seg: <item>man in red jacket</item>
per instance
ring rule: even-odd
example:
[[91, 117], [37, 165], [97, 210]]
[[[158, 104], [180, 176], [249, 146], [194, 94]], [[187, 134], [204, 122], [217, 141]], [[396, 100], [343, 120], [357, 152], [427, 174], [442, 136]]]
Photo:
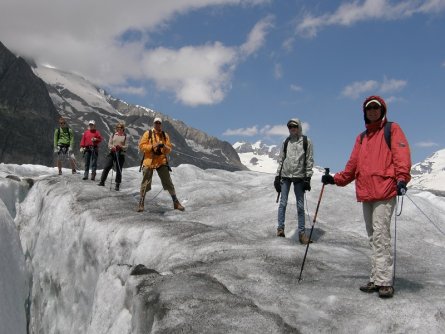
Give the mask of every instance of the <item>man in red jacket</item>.
[[344, 170], [334, 175], [323, 175], [322, 180], [323, 184], [335, 184], [339, 186], [344, 186], [355, 180], [357, 202], [362, 202], [364, 218], [367, 232], [372, 250], [372, 268], [369, 282], [359, 289], [364, 292], [378, 292], [380, 297], [385, 298], [392, 297], [394, 293], [393, 282], [393, 260], [391, 252], [391, 244], [390, 227], [391, 219], [396, 203], [396, 196], [405, 194], [407, 184], [410, 180], [411, 159], [409, 145], [403, 132], [397, 123], [387, 123], [387, 109], [385, 101], [380, 96], [370, 96], [363, 102], [363, 109], [366, 126], [366, 132], [357, 136], [353, 150]]
[[80, 152], [84, 154], [85, 164], [85, 168], [83, 180], [88, 180], [88, 178], [90, 163], [91, 161], [91, 169], [92, 171], [91, 176], [91, 180], [95, 180], [97, 166], [98, 150], [98, 145], [103, 139], [99, 131], [100, 130], [96, 130], [95, 121], [91, 120], [89, 123], [88, 128], [83, 134], [80, 145]]

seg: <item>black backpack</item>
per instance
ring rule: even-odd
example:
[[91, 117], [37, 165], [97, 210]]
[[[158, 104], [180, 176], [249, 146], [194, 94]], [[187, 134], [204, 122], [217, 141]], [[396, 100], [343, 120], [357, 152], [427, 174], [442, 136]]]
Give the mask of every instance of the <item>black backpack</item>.
[[[393, 122], [387, 122], [384, 127], [384, 134], [385, 140], [390, 150], [391, 150], [391, 126]], [[360, 144], [362, 144], [363, 139], [366, 134], [367, 131], [365, 129], [360, 135]]]

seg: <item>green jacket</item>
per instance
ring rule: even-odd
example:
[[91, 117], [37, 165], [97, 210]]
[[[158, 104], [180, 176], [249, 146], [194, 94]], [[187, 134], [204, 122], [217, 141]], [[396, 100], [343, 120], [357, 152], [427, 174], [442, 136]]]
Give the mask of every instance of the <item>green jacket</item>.
[[63, 128], [60, 127], [55, 129], [54, 136], [54, 149], [55, 149], [60, 145], [69, 145], [73, 150], [74, 146], [74, 136], [73, 131], [72, 129], [67, 127]]

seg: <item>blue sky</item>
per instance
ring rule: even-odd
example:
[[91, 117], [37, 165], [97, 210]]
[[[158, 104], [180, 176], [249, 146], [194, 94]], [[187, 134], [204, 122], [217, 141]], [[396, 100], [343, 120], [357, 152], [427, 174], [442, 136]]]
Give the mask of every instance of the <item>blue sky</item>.
[[445, 147], [445, 116], [442, 100], [445, 96], [445, 0], [407, 1], [368, 0], [362, 1], [176, 0], [123, 2], [118, 0], [96, 1], [94, 8], [89, 1], [67, 1], [45, 0], [29, 3], [24, 0], [4, 0], [0, 6], [0, 40], [14, 52], [33, 57], [38, 63], [51, 65], [81, 74], [126, 101], [152, 108], [229, 142], [263, 140], [269, 144], [280, 144], [288, 133], [285, 124], [289, 118], [298, 117], [304, 122], [306, 134], [313, 140], [316, 164], [334, 170], [342, 169], [348, 158], [355, 138], [364, 128], [361, 104], [365, 97], [376, 93], [387, 101], [389, 120], [398, 122], [405, 131], [411, 146], [413, 163], [421, 161], [436, 151]]

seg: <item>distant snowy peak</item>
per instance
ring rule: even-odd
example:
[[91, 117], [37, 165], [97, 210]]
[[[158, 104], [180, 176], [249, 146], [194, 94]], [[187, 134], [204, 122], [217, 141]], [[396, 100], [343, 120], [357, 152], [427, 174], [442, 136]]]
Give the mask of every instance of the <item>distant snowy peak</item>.
[[438, 193], [438, 194], [445, 195], [445, 149], [441, 149], [428, 158], [424, 161], [420, 163], [414, 164], [411, 171], [412, 177], [411, 186], [418, 189], [427, 190]]
[[261, 141], [258, 141], [252, 144], [248, 142], [237, 142], [232, 146], [236, 151], [240, 157], [241, 163], [251, 170], [256, 171], [268, 173], [275, 173], [277, 168], [277, 161], [280, 151], [280, 147], [276, 145], [268, 145]]
[[110, 97], [104, 90], [97, 87], [86, 79], [78, 75], [53, 68], [40, 66], [40, 67], [33, 68], [34, 73], [42, 79], [46, 83], [51, 86], [73, 106], [83, 104], [82, 108], [75, 108], [78, 110], [84, 110], [89, 111], [89, 107], [97, 108], [116, 115], [122, 115], [109, 102]]
[[263, 155], [274, 156], [278, 157], [280, 148], [276, 145], [268, 145], [261, 141], [258, 141], [252, 144], [248, 142], [236, 142], [233, 146], [235, 150], [239, 153], [249, 153], [249, 152]]

